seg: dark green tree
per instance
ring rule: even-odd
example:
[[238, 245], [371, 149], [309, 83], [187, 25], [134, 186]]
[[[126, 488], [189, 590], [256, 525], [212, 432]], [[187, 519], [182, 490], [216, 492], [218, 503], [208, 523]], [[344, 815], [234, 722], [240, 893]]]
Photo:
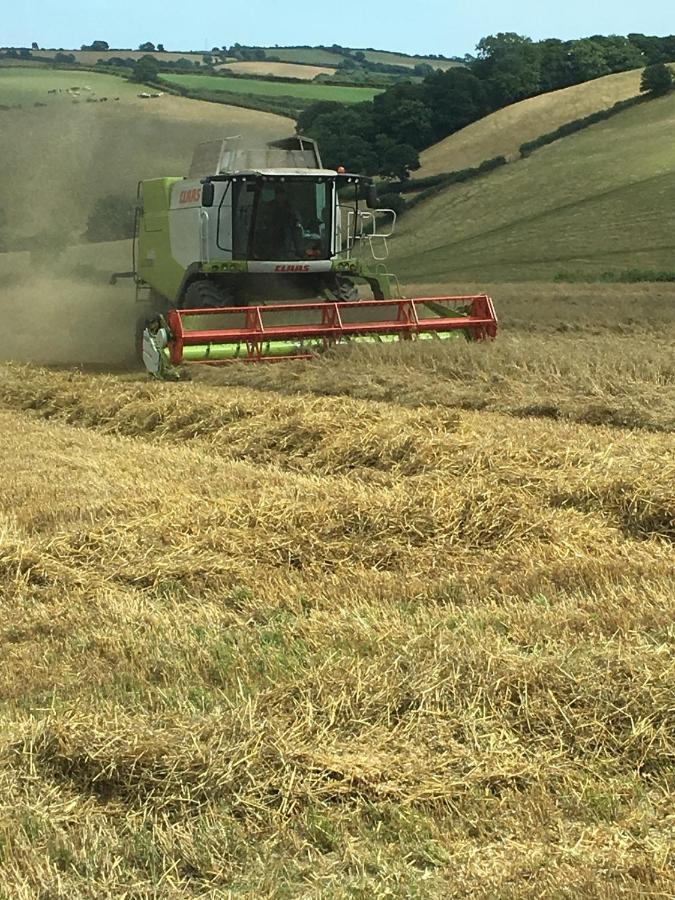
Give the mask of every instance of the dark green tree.
[[640, 88], [641, 92], [650, 94], [655, 97], [664, 95], [668, 93], [673, 89], [674, 83], [673, 73], [669, 67], [663, 63], [659, 63], [646, 67], [642, 75]]
[[432, 111], [433, 140], [439, 140], [483, 117], [494, 109], [489, 94], [489, 86], [465, 68], [453, 68], [446, 71], [437, 71], [426, 79], [423, 84], [425, 106]]
[[141, 44], [138, 49], [147, 53], [154, 52], [156, 48], [153, 42], [146, 42]]
[[472, 68], [477, 76], [489, 84], [494, 105], [498, 108], [534, 95], [540, 91], [541, 75], [541, 50], [530, 38], [513, 33], [500, 33], [482, 39], [477, 46], [477, 58]]
[[628, 38], [621, 36], [611, 35], [606, 37], [593, 38], [602, 48], [605, 60], [611, 72], [619, 72], [639, 68], [645, 64], [645, 57], [641, 50], [630, 42]]
[[602, 46], [591, 38], [570, 42], [570, 59], [574, 84], [585, 82], [612, 73], [605, 57]]
[[541, 59], [541, 89], [545, 92], [555, 90], [575, 84], [575, 75], [570, 55], [570, 43], [555, 39], [548, 39], [540, 43]]
[[137, 83], [143, 83], [155, 81], [160, 69], [160, 62], [150, 55], [145, 55], [137, 60], [134, 65], [133, 70], [130, 76], [130, 80]]
[[404, 181], [408, 179], [411, 171], [419, 169], [420, 165], [418, 154], [414, 147], [408, 144], [399, 143], [387, 135], [380, 134], [376, 136], [375, 147], [378, 158], [377, 173], [384, 177]]
[[432, 111], [428, 106], [424, 84], [397, 83], [373, 99], [374, 128], [376, 132], [388, 135], [399, 143], [409, 144], [419, 150], [427, 146], [432, 142], [434, 134], [432, 119]]

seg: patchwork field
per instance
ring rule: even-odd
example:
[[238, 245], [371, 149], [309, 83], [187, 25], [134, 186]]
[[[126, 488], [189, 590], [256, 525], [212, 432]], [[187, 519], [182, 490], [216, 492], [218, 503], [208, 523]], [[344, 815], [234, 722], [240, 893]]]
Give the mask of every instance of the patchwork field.
[[542, 285], [538, 303], [506, 288], [500, 302], [506, 328], [496, 344], [354, 349], [313, 363], [198, 371], [192, 384], [149, 384], [138, 375], [97, 375], [4, 364], [0, 375], [1, 460], [0, 545], [3, 665], [0, 671], [2, 890], [11, 898], [154, 896], [277, 896], [556, 897], [670, 896], [673, 891], [673, 836], [675, 539], [675, 294], [643, 292], [636, 300], [619, 285], [589, 304]]
[[220, 91], [261, 96], [278, 97], [286, 96], [305, 99], [309, 101], [330, 100], [342, 103], [352, 103], [368, 101], [381, 92], [381, 89], [362, 87], [350, 87], [308, 83], [304, 84], [275, 81], [268, 81], [208, 75], [184, 75], [163, 73], [161, 78], [168, 83], [198, 90]]
[[362, 50], [367, 60], [372, 62], [393, 65], [414, 67], [420, 64], [427, 64], [439, 69], [446, 69], [455, 67], [462, 64], [453, 61], [421, 56], [410, 56], [406, 54], [399, 54], [387, 51], [369, 50]]
[[[272, 48], [265, 48], [268, 56], [276, 57], [283, 61], [336, 67], [343, 58], [342, 55], [318, 48], [292, 47], [276, 47]], [[416, 56], [386, 51], [363, 49], [364, 57], [371, 62], [413, 67], [419, 64], [426, 63], [438, 68], [445, 69], [459, 64], [448, 60], [439, 60], [432, 57]]]
[[266, 54], [275, 58], [283, 62], [287, 62], [323, 66], [336, 67], [342, 59], [341, 55], [320, 48], [298, 47], [276, 47], [272, 48], [265, 48]]
[[[53, 58], [60, 52], [74, 55], [77, 62], [87, 65], [94, 65], [100, 60], [107, 60], [111, 58], [138, 59], [145, 55], [148, 55], [148, 51], [128, 50], [94, 51], [70, 50], [61, 51], [53, 50], [45, 50], [35, 51], [37, 56]], [[151, 51], [150, 55], [163, 62], [174, 62], [180, 60], [196, 61], [201, 62], [205, 52], [173, 52]]]
[[603, 273], [638, 269], [656, 272], [673, 270], [672, 205], [670, 201], [675, 187], [675, 158], [671, 136], [675, 123], [675, 94], [628, 110], [615, 117], [536, 151], [531, 157], [518, 161], [470, 183], [448, 187], [401, 218], [399, 236], [393, 241], [394, 265], [407, 279], [446, 280], [550, 280], [560, 275], [598, 277]]
[[330, 75], [335, 72], [335, 68], [288, 63], [259, 61], [241, 62], [233, 61], [214, 67], [219, 70], [226, 69], [237, 74], [249, 74], [294, 78], [311, 81], [319, 75]]

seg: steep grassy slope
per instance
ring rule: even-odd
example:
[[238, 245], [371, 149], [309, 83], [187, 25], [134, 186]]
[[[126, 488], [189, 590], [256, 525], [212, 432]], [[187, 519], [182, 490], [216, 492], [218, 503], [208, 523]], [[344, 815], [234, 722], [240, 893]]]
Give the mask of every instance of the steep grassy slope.
[[421, 154], [421, 168], [414, 177], [426, 176], [475, 166], [486, 160], [501, 155], [511, 158], [517, 155], [519, 146], [523, 143], [555, 130], [561, 125], [639, 94], [642, 69], [605, 77], [523, 101], [498, 111], [448, 137]]
[[550, 279], [562, 271], [596, 276], [606, 270], [620, 271], [632, 268], [669, 270], [674, 268], [672, 197], [675, 189], [675, 158], [672, 136], [675, 125], [675, 94], [624, 112], [615, 118], [567, 138], [472, 183], [451, 187], [419, 205], [402, 219], [398, 238], [393, 242], [395, 266], [405, 277], [440, 281], [452, 278], [495, 280]]
[[[294, 126], [290, 120], [265, 113], [166, 96], [150, 101], [137, 98], [139, 87], [112, 76], [72, 72], [50, 72], [20, 68], [0, 70], [0, 106], [23, 102], [24, 109], [0, 110], [0, 189], [13, 236], [19, 237], [50, 230], [60, 237], [81, 233], [96, 199], [111, 192], [134, 198], [138, 179], [187, 172], [194, 147], [197, 142], [239, 133], [257, 142], [291, 134]], [[46, 91], [76, 85], [92, 87], [93, 94], [83, 92], [78, 102], [66, 94], [49, 95]], [[86, 103], [88, 97], [120, 97], [119, 101]], [[33, 102], [47, 103], [46, 108], [33, 108]]]

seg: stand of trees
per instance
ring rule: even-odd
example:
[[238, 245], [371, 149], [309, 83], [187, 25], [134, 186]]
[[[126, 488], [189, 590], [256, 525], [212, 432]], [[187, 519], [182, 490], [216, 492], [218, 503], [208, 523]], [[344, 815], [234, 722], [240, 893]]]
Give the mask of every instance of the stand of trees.
[[[614, 73], [675, 60], [675, 36], [660, 38], [634, 34], [627, 36], [596, 36], [574, 41], [546, 40], [538, 42], [514, 33], [501, 33], [483, 38], [478, 44], [476, 55], [466, 57], [464, 67], [432, 71], [420, 83], [398, 82], [368, 103], [344, 109], [336, 104], [317, 103], [309, 107], [298, 117], [298, 130], [319, 140], [325, 163], [330, 166], [344, 165], [368, 174], [405, 180], [419, 165], [418, 152], [492, 112], [524, 99]], [[652, 73], [647, 91], [653, 94], [666, 91], [667, 66]]]

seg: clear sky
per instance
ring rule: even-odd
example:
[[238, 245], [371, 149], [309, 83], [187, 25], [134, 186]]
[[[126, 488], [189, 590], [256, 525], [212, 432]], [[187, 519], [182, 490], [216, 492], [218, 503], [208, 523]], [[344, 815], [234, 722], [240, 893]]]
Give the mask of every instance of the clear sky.
[[29, 46], [35, 40], [42, 47], [76, 48], [95, 39], [107, 40], [111, 47], [135, 49], [143, 41], [162, 42], [167, 49], [198, 50], [235, 43], [259, 45], [327, 44], [462, 56], [472, 51], [480, 37], [502, 31], [514, 31], [537, 39], [545, 37], [573, 38], [598, 34], [625, 34], [632, 32], [666, 35], [675, 31], [674, 3], [670, 0], [568, 0], [552, 3], [545, 0], [313, 0], [198, 0], [192, 3], [167, 0], [8, 0], [3, 6], [0, 28], [0, 46]]

